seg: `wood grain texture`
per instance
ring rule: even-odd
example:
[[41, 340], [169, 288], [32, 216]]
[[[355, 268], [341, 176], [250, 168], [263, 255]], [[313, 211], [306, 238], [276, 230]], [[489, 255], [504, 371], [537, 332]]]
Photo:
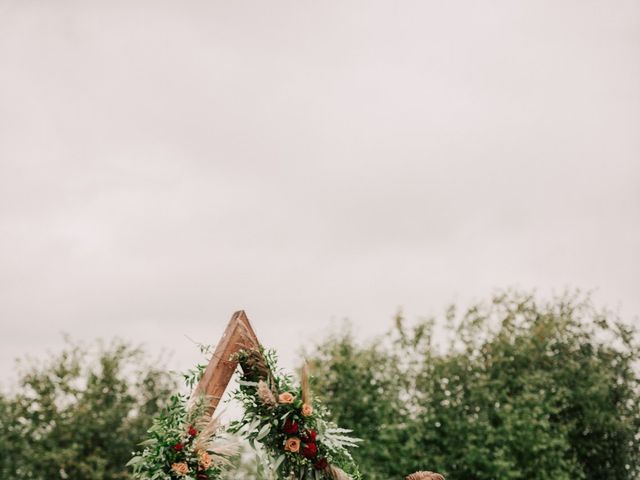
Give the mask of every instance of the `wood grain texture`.
[[208, 364], [202, 377], [194, 390], [194, 398], [203, 394], [210, 398], [211, 403], [209, 413], [213, 415], [237, 367], [238, 363], [234, 357], [237, 352], [243, 349], [260, 349], [260, 343], [244, 311], [240, 310], [233, 314]]

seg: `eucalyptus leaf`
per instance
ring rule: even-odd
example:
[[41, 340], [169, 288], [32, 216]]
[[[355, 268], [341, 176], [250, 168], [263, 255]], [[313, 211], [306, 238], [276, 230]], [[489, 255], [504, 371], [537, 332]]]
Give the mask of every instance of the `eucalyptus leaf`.
[[263, 439], [269, 433], [271, 429], [271, 425], [270, 423], [266, 423], [261, 429], [256, 437], [256, 441], [259, 441]]

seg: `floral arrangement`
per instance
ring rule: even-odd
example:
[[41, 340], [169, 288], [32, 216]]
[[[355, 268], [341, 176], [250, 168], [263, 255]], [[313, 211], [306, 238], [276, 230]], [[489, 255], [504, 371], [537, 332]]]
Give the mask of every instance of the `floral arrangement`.
[[[148, 432], [148, 439], [141, 443], [142, 450], [134, 453], [133, 458], [126, 464], [133, 469], [133, 478], [137, 480], [216, 480], [220, 478], [224, 467], [229, 465], [229, 457], [235, 455], [237, 444], [227, 437], [222, 430], [219, 419], [208, 414], [210, 399], [202, 395], [190, 402], [186, 395], [177, 394], [171, 397], [168, 405], [156, 419]], [[184, 376], [188, 385], [192, 387], [202, 370], [199, 366], [199, 371]]]
[[303, 368], [300, 385], [294, 383], [291, 376], [279, 371], [274, 351], [261, 352], [244, 350], [237, 355], [243, 370], [243, 375], [234, 397], [244, 406], [244, 416], [231, 424], [230, 430], [244, 436], [253, 447], [258, 441], [266, 451], [270, 469], [275, 477], [280, 479], [315, 480], [359, 480], [361, 476], [348, 448], [356, 447], [360, 439], [349, 436], [350, 430], [340, 428], [327, 420], [328, 413], [318, 400], [311, 398], [307, 368]]

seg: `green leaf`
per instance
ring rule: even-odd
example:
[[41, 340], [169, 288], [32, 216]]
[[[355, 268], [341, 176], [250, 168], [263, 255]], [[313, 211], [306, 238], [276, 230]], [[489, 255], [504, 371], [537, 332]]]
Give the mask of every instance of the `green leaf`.
[[261, 429], [255, 439], [258, 441], [262, 440], [270, 431], [271, 429], [271, 425], [270, 423], [266, 423]]

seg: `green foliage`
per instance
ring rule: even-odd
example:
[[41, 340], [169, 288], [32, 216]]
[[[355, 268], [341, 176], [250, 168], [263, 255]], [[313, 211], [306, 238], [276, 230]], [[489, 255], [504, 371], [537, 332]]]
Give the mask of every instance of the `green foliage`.
[[43, 480], [57, 478], [79, 480], [113, 480], [129, 478], [125, 466], [137, 444], [151, 424], [152, 419], [167, 400], [175, 388], [175, 383], [162, 368], [147, 361], [143, 352], [121, 341], [107, 345], [97, 344], [90, 349], [71, 344], [62, 352], [43, 364], [29, 363], [21, 370], [17, 392], [0, 398], [0, 478], [13, 478]]
[[[408, 473], [397, 460], [400, 455], [399, 447], [407, 443], [407, 434], [405, 422], [407, 415], [406, 405], [402, 401], [402, 394], [406, 389], [406, 380], [400, 367], [400, 359], [392, 349], [384, 349], [381, 343], [377, 342], [365, 348], [358, 348], [350, 330], [328, 339], [313, 352], [307, 355], [314, 381], [313, 388], [329, 408], [336, 423], [351, 429], [364, 441], [352, 453], [355, 461], [367, 468], [365, 478], [378, 479], [401, 478]], [[384, 470], [378, 471], [372, 466], [385, 466]]]
[[[189, 397], [180, 393], [171, 396], [168, 406], [157, 416], [148, 432], [148, 438], [141, 444], [143, 448], [126, 464], [132, 467], [135, 479], [146, 480], [164, 480], [183, 479], [212, 480], [220, 478], [223, 464], [227, 461], [226, 456], [216, 450], [215, 444], [220, 426], [218, 420], [207, 414], [209, 399], [201, 396], [189, 409]], [[184, 473], [178, 468], [184, 468]]]
[[637, 369], [640, 353], [635, 332], [608, 314], [595, 310], [586, 298], [565, 296], [541, 305], [532, 296], [509, 293], [473, 307], [457, 317], [453, 308], [447, 314], [449, 342], [444, 345], [434, 342], [434, 321], [425, 321], [409, 329], [400, 316], [393, 334], [386, 341], [363, 347], [356, 344], [348, 333], [319, 344], [311, 356], [317, 381], [316, 388], [341, 424], [356, 431], [365, 441], [355, 455], [367, 479], [399, 478], [414, 470], [427, 469], [444, 472], [449, 480], [527, 479], [586, 480], [632, 480], [640, 475], [640, 380]]
[[[206, 365], [198, 365], [183, 375], [184, 382], [190, 390], [190, 394], [175, 394], [170, 397], [168, 404], [154, 419], [140, 450], [134, 453], [127, 465], [133, 469], [133, 479], [144, 480], [212, 480], [220, 478], [224, 467], [230, 465], [230, 460], [237, 452], [235, 441], [230, 441], [223, 432], [219, 418], [212, 416], [209, 410], [211, 398], [204, 395], [194, 396], [194, 390], [205, 369]], [[201, 346], [201, 350], [204, 354], [210, 348]]]
[[230, 430], [243, 436], [255, 450], [260, 444], [266, 454], [263, 462], [258, 464], [257, 474], [261, 478], [271, 474], [272, 478], [310, 480], [337, 478], [334, 469], [348, 473], [353, 480], [359, 480], [361, 476], [349, 450], [357, 445], [358, 439], [349, 436], [350, 430], [340, 428], [328, 420], [329, 412], [304, 386], [306, 378], [304, 374], [300, 385], [295, 384], [290, 376], [278, 370], [275, 352], [267, 351], [262, 355], [255, 351], [241, 351], [238, 356], [243, 369], [243, 375], [234, 397], [243, 407], [243, 417], [230, 425]]
[[[586, 298], [565, 296], [543, 304], [530, 295], [508, 293], [459, 313], [452, 307], [441, 323], [431, 319], [411, 326], [399, 315], [391, 333], [368, 345], [360, 345], [348, 331], [329, 338], [307, 353], [313, 375], [314, 407], [320, 411], [325, 405], [331, 411], [333, 420], [365, 439], [352, 453], [365, 478], [375, 480], [400, 479], [414, 470], [429, 469], [445, 473], [448, 480], [631, 480], [640, 478], [640, 379], [638, 374], [639, 350], [637, 332], [619, 322], [614, 315], [594, 309]], [[160, 366], [145, 359], [144, 353], [122, 342], [85, 348], [72, 344], [43, 364], [26, 364], [21, 370], [15, 392], [0, 395], [0, 479], [32, 479], [114, 480], [130, 478], [125, 465], [161, 409], [170, 404], [176, 385]], [[227, 479], [263, 478], [244, 454], [239, 470], [225, 473]], [[300, 389], [288, 376], [276, 390], [291, 389], [299, 399]], [[204, 367], [198, 365], [184, 380], [192, 387]], [[257, 438], [264, 425], [249, 430], [249, 437]], [[255, 402], [255, 392], [244, 400]]]

